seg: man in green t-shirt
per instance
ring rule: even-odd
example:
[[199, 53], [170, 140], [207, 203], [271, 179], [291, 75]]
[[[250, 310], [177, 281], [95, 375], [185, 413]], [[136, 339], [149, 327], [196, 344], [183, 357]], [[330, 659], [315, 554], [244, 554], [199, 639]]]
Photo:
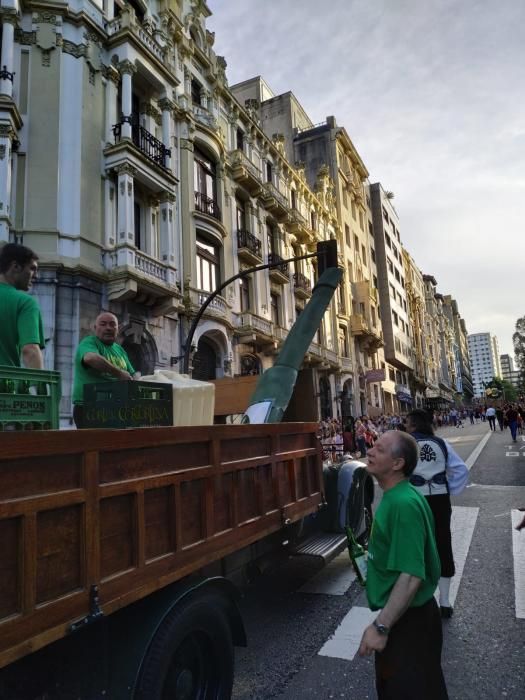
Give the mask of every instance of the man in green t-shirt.
[[85, 337], [79, 344], [76, 351], [74, 360], [73, 411], [73, 418], [77, 428], [84, 428], [83, 403], [84, 384], [115, 380], [126, 380], [138, 378], [138, 374], [130, 363], [127, 353], [116, 341], [118, 334], [118, 321], [115, 315], [104, 311], [96, 318], [94, 329], [96, 334]]
[[2, 327], [0, 335], [0, 365], [20, 367], [22, 362], [26, 368], [43, 369], [43, 356], [41, 350], [45, 344], [42, 317], [36, 300], [26, 293], [31, 287], [38, 268], [38, 256], [29, 248], [16, 244], [5, 244], [0, 251], [0, 316]]
[[375, 476], [384, 494], [375, 515], [368, 550], [367, 595], [370, 609], [380, 611], [373, 623], [367, 627], [363, 635], [359, 651], [362, 656], [375, 652], [376, 686], [379, 700], [446, 700], [448, 696], [441, 666], [442, 634], [440, 613], [434, 595], [440, 575], [440, 564], [435, 540], [433, 516], [425, 500], [407, 480], [419, 461], [417, 442], [408, 434], [398, 431], [387, 431], [367, 453], [369, 473]]

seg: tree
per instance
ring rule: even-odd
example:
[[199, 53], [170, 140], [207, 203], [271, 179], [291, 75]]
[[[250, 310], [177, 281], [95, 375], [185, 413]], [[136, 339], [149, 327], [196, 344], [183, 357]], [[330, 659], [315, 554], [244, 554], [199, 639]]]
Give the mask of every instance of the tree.
[[[517, 392], [515, 387], [510, 382], [499, 377], [493, 377], [486, 387], [485, 394], [487, 398], [504, 398], [504, 400], [512, 402], [517, 400]], [[491, 390], [493, 394], [491, 397]]]

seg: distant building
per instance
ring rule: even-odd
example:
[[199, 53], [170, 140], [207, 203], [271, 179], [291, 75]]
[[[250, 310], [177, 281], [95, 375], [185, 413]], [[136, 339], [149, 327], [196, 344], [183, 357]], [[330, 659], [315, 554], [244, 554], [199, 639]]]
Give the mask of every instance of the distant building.
[[514, 362], [512, 357], [508, 354], [503, 354], [500, 356], [501, 372], [501, 378], [511, 383], [515, 387], [517, 388], [519, 384], [519, 379], [520, 371], [514, 369]]
[[474, 392], [474, 397], [480, 397], [484, 395], [485, 386], [495, 377], [501, 377], [502, 374], [498, 349], [498, 342], [496, 337], [487, 332], [483, 333], [470, 334], [468, 337], [468, 344]]

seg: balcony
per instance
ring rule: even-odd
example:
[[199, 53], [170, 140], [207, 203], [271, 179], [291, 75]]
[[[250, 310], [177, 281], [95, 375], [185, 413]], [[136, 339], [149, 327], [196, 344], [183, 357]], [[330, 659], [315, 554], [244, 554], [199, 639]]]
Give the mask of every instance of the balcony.
[[200, 192], [196, 191], [194, 192], [195, 200], [195, 211], [205, 214], [219, 221], [222, 219], [220, 207], [215, 200]]
[[124, 118], [118, 123], [113, 125], [112, 129], [114, 136], [115, 144], [120, 143], [122, 138], [122, 125], [127, 122], [131, 122], [131, 141], [146, 158], [164, 169], [168, 169], [167, 160], [171, 155], [171, 150], [165, 147], [163, 143], [154, 136], [143, 127], [133, 122], [132, 117]]
[[304, 360], [306, 364], [313, 365], [320, 365], [323, 361], [323, 351], [322, 347], [319, 343], [315, 342], [311, 342], [309, 346]]
[[350, 317], [350, 327], [352, 335], [359, 337], [363, 348], [372, 351], [376, 350], [384, 345], [383, 334], [379, 329], [370, 325], [365, 317], [361, 314], [352, 314]]
[[244, 312], [238, 316], [237, 333], [240, 337], [239, 342], [249, 343], [254, 342], [261, 344], [270, 344], [275, 343], [273, 322], [249, 312]]
[[[271, 279], [280, 284], [285, 284], [289, 282], [289, 271], [288, 273], [289, 266], [287, 262], [283, 262], [280, 265], [269, 269], [269, 275]], [[282, 261], [282, 257], [275, 253], [270, 253], [268, 256], [268, 264], [277, 263]]]
[[192, 105], [192, 111], [196, 121], [200, 123], [203, 126], [209, 129], [214, 132], [217, 132], [219, 128], [218, 122], [214, 115], [206, 109], [202, 107], [197, 105]]
[[262, 264], [262, 248], [260, 240], [250, 232], [241, 229], [237, 231], [238, 257], [253, 265]]
[[335, 366], [340, 366], [340, 360], [338, 354], [334, 351], [327, 348], [323, 348], [323, 357], [330, 365]]
[[241, 150], [236, 150], [230, 153], [230, 158], [232, 177], [235, 181], [242, 185], [252, 196], [258, 196], [262, 190], [262, 176], [261, 172]]
[[149, 255], [132, 247], [124, 246], [103, 254], [103, 264], [108, 273], [108, 296], [110, 301], [123, 301], [141, 296], [141, 303], [152, 306], [155, 315], [154, 306], [170, 298], [174, 299], [180, 296], [175, 277], [175, 270]]
[[352, 282], [352, 288], [354, 300], [359, 303], [367, 304], [371, 300], [377, 304], [378, 302], [378, 291], [369, 280], [361, 280], [363, 281]]
[[154, 58], [164, 65], [166, 65], [167, 51], [155, 38], [150, 30], [139, 22], [134, 11], [130, 6], [126, 5], [121, 11], [120, 15], [112, 20], [108, 21], [105, 26], [108, 37], [108, 43], [110, 47], [118, 45], [122, 43], [127, 33], [133, 34], [134, 43], [137, 42]]
[[264, 185], [264, 189], [260, 197], [261, 200], [266, 210], [273, 214], [274, 217], [278, 222], [283, 223], [288, 219], [289, 215], [290, 206], [286, 197], [270, 182], [266, 182]]
[[285, 223], [290, 233], [294, 235], [299, 243], [304, 244], [312, 242], [314, 238], [314, 234], [309, 227], [306, 218], [296, 209], [292, 209], [289, 220]]
[[341, 356], [340, 359], [341, 366], [341, 370], [344, 372], [352, 372], [353, 370], [353, 366], [352, 361], [349, 357]]
[[296, 272], [294, 275], [294, 294], [300, 298], [306, 299], [311, 296], [311, 282], [306, 276], [301, 273]]
[[[222, 322], [231, 327], [233, 327], [230, 308], [223, 296], [217, 295], [206, 309], [203, 315], [203, 318], [211, 318]], [[199, 309], [207, 299], [210, 293], [208, 292], [200, 290], [190, 289], [190, 299], [194, 311]]]

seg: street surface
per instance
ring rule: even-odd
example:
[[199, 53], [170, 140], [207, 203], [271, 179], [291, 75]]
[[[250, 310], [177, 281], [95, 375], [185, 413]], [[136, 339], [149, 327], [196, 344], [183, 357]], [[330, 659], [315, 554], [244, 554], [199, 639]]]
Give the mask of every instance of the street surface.
[[[487, 422], [471, 426], [467, 420], [464, 429], [445, 428], [439, 431], [471, 468], [471, 484], [462, 495], [453, 498], [453, 543], [457, 572], [451, 592], [455, 616], [443, 622], [444, 636], [443, 664], [450, 700], [525, 700], [525, 530], [518, 534], [512, 527], [523, 516], [516, 509], [525, 506], [525, 441], [522, 436], [513, 446], [509, 430], [490, 434]], [[375, 699], [373, 660], [357, 657], [356, 652], [363, 629], [371, 618], [364, 593], [351, 572], [347, 553], [343, 553], [320, 571], [320, 564], [310, 557], [291, 557], [277, 570], [263, 576], [247, 591], [241, 606], [250, 644], [247, 649], [236, 649], [236, 679], [233, 696], [237, 700], [280, 698], [284, 700], [317, 700], [332, 698]]]

